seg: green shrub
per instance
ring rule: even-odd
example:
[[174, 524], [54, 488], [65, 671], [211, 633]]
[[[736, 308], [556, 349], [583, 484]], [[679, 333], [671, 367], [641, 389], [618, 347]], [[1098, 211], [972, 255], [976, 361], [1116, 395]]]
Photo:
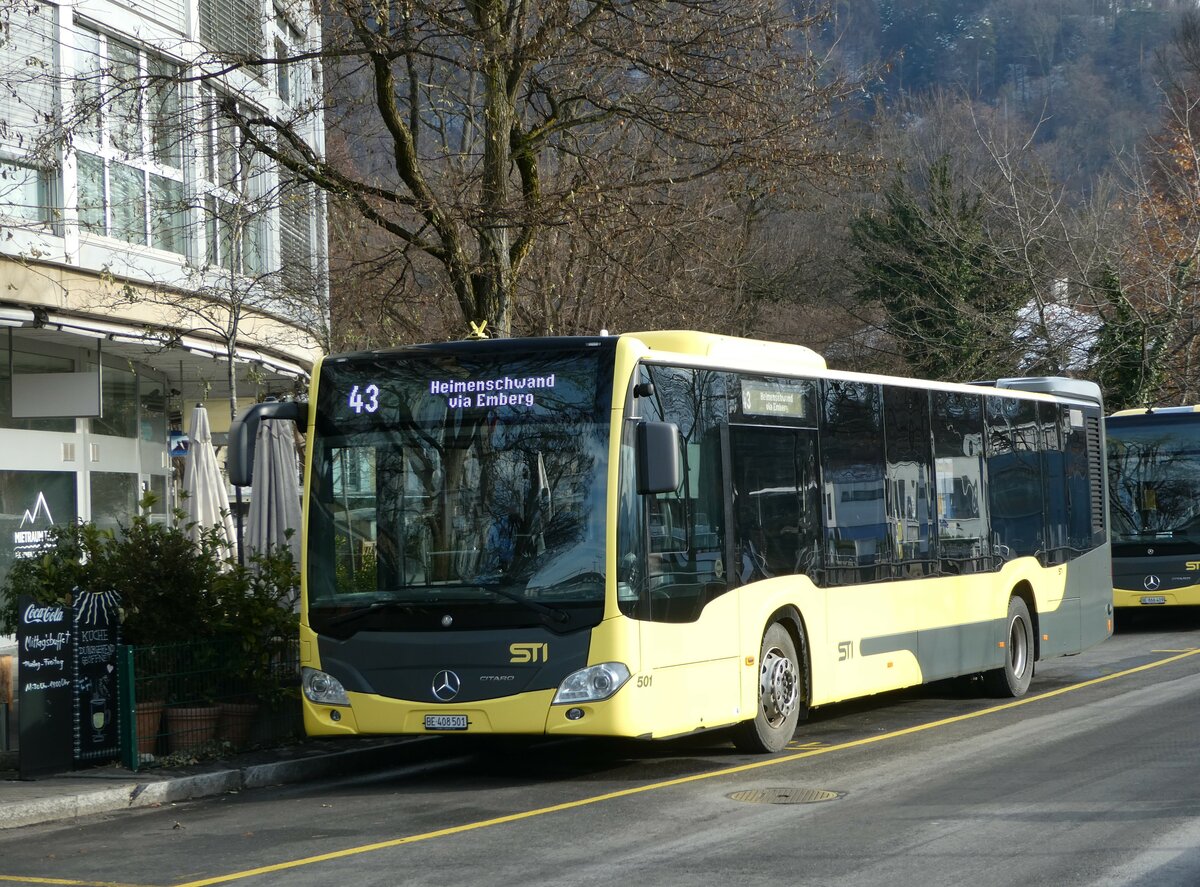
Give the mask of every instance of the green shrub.
[[0, 593], [0, 629], [10, 634], [16, 630], [18, 596], [29, 595], [42, 603], [70, 605], [77, 593], [113, 591], [120, 595], [123, 643], [138, 646], [159, 646], [222, 639], [213, 649], [231, 644], [233, 651], [225, 669], [250, 696], [277, 691], [279, 667], [295, 639], [298, 621], [290, 602], [300, 577], [286, 545], [252, 555], [245, 567], [223, 557], [218, 528], [203, 529], [194, 540], [185, 525], [165, 525], [149, 520], [150, 498], [129, 526], [114, 532], [86, 523], [53, 527], [38, 555], [15, 562]]

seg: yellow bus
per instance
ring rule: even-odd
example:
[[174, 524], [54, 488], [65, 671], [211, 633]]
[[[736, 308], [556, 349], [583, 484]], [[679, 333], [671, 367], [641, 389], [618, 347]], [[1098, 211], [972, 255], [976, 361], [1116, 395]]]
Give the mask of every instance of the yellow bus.
[[231, 431], [230, 480], [246, 484], [258, 419], [292, 417], [306, 427], [301, 633], [304, 721], [310, 735], [454, 733], [665, 738], [725, 729], [743, 751], [778, 752], [811, 708], [952, 676], [981, 675], [989, 692], [1012, 697], [1027, 692], [1038, 659], [1076, 653], [1112, 634], [1112, 613], [1101, 397], [1095, 384], [1059, 378], [1006, 379], [987, 385], [947, 384], [828, 370], [822, 357], [804, 347], [683, 331], [659, 331], [615, 336], [464, 341], [328, 357], [319, 365], [308, 404], [260, 404], [239, 417]]
[[1200, 605], [1200, 408], [1192, 406], [1135, 409], [1117, 412], [1105, 419], [1107, 441], [1111, 512], [1114, 606], [1129, 610], [1148, 607]]

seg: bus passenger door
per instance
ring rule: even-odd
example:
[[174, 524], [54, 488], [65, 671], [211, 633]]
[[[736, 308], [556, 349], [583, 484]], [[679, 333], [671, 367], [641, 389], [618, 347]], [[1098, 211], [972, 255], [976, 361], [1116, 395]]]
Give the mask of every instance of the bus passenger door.
[[653, 732], [656, 737], [682, 734], [739, 721], [738, 615], [725, 559], [726, 519], [721, 425], [726, 412], [724, 374], [712, 371], [651, 365], [641, 370], [653, 393], [638, 400], [643, 418], [671, 422], [679, 428], [682, 464], [680, 487], [672, 492], [640, 496], [645, 532], [645, 585], [641, 610], [642, 661], [648, 665], [647, 678], [653, 702]]

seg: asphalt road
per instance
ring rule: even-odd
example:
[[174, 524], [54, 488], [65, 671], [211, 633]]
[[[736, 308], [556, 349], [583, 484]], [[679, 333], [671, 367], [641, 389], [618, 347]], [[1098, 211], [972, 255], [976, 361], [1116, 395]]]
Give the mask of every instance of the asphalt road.
[[69, 825], [29, 827], [0, 834], [0, 884], [137, 885], [492, 885], [889, 885], [1130, 885], [1196, 887], [1200, 879], [1200, 617], [1159, 611], [1081, 656], [1041, 663], [1029, 696], [1014, 702], [982, 699], [974, 682], [947, 682], [816, 711], [785, 753], [771, 757], [742, 756], [718, 735], [671, 743], [546, 742], [515, 746], [446, 740], [444, 758], [432, 763], [396, 759], [395, 768], [350, 780], [265, 789], [153, 810], [121, 812]]

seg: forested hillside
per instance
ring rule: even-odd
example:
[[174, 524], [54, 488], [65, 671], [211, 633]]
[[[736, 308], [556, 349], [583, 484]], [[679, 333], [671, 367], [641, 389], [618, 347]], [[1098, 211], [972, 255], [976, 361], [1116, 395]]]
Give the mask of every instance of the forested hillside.
[[884, 62], [888, 67], [869, 92], [887, 105], [935, 91], [950, 91], [990, 106], [1006, 108], [1032, 130], [1057, 174], [1079, 188], [1089, 188], [1092, 178], [1110, 170], [1115, 157], [1134, 148], [1154, 123], [1159, 96], [1157, 59], [1170, 42], [1181, 9], [1196, 6], [1176, 0], [1145, 0], [1141, 3], [1106, 0], [852, 0], [839, 4], [826, 33], [837, 36], [839, 52], [847, 65], [868, 68]]
[[447, 16], [437, 2], [414, 0], [388, 29], [361, 26], [358, 7], [335, 2], [326, 21], [330, 162], [318, 167], [299, 154], [294, 168], [331, 192], [341, 214], [332, 226], [336, 344], [351, 347], [463, 335], [484, 319], [491, 334], [536, 335], [683, 327], [801, 342], [824, 353], [833, 365], [957, 379], [1023, 373], [1067, 373], [1099, 380], [1113, 405], [1200, 400], [1197, 260], [1200, 256], [1200, 126], [1191, 118], [1200, 96], [1200, 18], [1194, 0], [710, 0], [606, 0], [579, 6], [544, 0], [514, 5], [485, 0]]

